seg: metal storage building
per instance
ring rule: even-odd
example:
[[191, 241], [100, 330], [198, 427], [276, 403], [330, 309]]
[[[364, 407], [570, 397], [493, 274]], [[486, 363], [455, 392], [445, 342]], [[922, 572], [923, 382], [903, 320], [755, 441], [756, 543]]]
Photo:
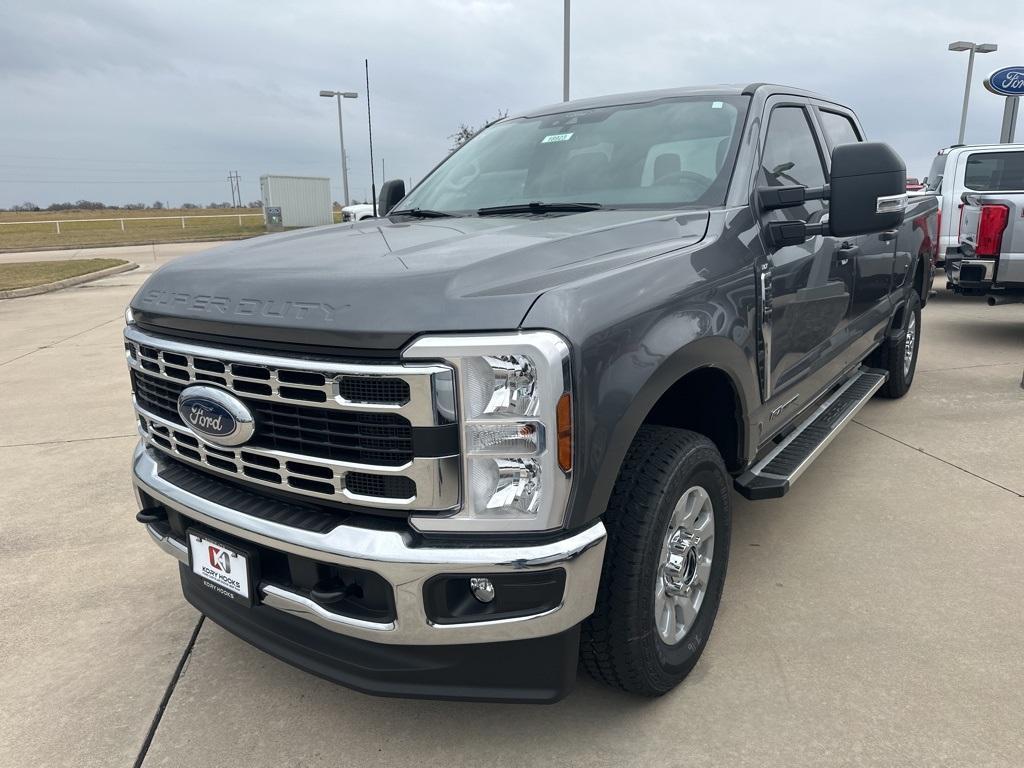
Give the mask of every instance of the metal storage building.
[[284, 227], [307, 227], [334, 223], [329, 178], [274, 175], [264, 175], [259, 178], [264, 212], [270, 207], [281, 207], [282, 223]]

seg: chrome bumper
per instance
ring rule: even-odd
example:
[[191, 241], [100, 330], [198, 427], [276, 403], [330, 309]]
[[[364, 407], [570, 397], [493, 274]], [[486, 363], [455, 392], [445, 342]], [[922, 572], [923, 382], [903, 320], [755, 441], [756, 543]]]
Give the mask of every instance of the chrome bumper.
[[[132, 458], [134, 488], [188, 517], [241, 539], [315, 560], [375, 572], [389, 582], [394, 592], [396, 618], [393, 622], [376, 623], [331, 612], [296, 592], [264, 582], [258, 586], [261, 604], [301, 617], [333, 632], [378, 643], [410, 645], [438, 645], [483, 643], [528, 639], [558, 634], [578, 624], [593, 612], [605, 547], [606, 530], [601, 522], [559, 541], [539, 545], [474, 548], [416, 547], [408, 534], [341, 525], [324, 534], [298, 529], [248, 515], [184, 490], [160, 477], [159, 454], [139, 443]], [[536, 571], [562, 567], [567, 575], [562, 603], [550, 611], [517, 618], [437, 625], [428, 620], [423, 601], [424, 583], [438, 574], [468, 574]], [[185, 564], [189, 561], [186, 544], [148, 524], [149, 533], [159, 547]]]

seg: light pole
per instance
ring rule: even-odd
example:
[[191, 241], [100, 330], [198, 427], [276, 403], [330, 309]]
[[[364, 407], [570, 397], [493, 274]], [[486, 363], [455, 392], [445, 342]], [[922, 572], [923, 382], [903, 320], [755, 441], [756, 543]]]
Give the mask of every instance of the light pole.
[[570, 41], [570, 0], [564, 0], [563, 37], [563, 102], [569, 102], [569, 97], [570, 63], [569, 61]]
[[948, 50], [959, 52], [970, 51], [959, 132], [958, 143], [963, 145], [964, 141], [967, 115], [975, 53], [987, 53], [996, 51], [998, 46], [994, 44], [977, 44], [971, 41], [956, 41], [949, 44]]
[[339, 128], [339, 137], [341, 153], [342, 182], [343, 190], [343, 205], [348, 206], [350, 202], [349, 195], [349, 191], [347, 161], [344, 144], [341, 100], [344, 98], [349, 99], [354, 99], [358, 97], [358, 92], [344, 92], [329, 90], [322, 90], [318, 93], [321, 97], [330, 98], [337, 97]]

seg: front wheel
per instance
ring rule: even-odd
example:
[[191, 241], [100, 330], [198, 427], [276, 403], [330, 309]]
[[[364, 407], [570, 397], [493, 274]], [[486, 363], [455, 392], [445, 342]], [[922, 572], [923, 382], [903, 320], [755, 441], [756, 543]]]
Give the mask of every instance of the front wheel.
[[646, 425], [640, 429], [621, 468], [605, 518], [608, 540], [595, 612], [582, 627], [581, 664], [594, 678], [628, 691], [649, 696], [662, 695], [678, 684], [696, 664], [710, 636], [724, 585], [731, 532], [729, 478], [719, 452], [709, 439], [691, 431]]

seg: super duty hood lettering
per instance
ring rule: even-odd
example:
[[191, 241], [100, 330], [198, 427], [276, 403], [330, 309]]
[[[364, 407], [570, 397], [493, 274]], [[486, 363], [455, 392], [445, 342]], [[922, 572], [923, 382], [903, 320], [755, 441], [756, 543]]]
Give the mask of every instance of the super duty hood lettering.
[[198, 293], [194, 294], [177, 291], [150, 289], [139, 293], [138, 306], [141, 310], [178, 311], [205, 313], [214, 316], [232, 315], [282, 319], [334, 321], [338, 307], [325, 302], [290, 301], [277, 299], [237, 298]]

